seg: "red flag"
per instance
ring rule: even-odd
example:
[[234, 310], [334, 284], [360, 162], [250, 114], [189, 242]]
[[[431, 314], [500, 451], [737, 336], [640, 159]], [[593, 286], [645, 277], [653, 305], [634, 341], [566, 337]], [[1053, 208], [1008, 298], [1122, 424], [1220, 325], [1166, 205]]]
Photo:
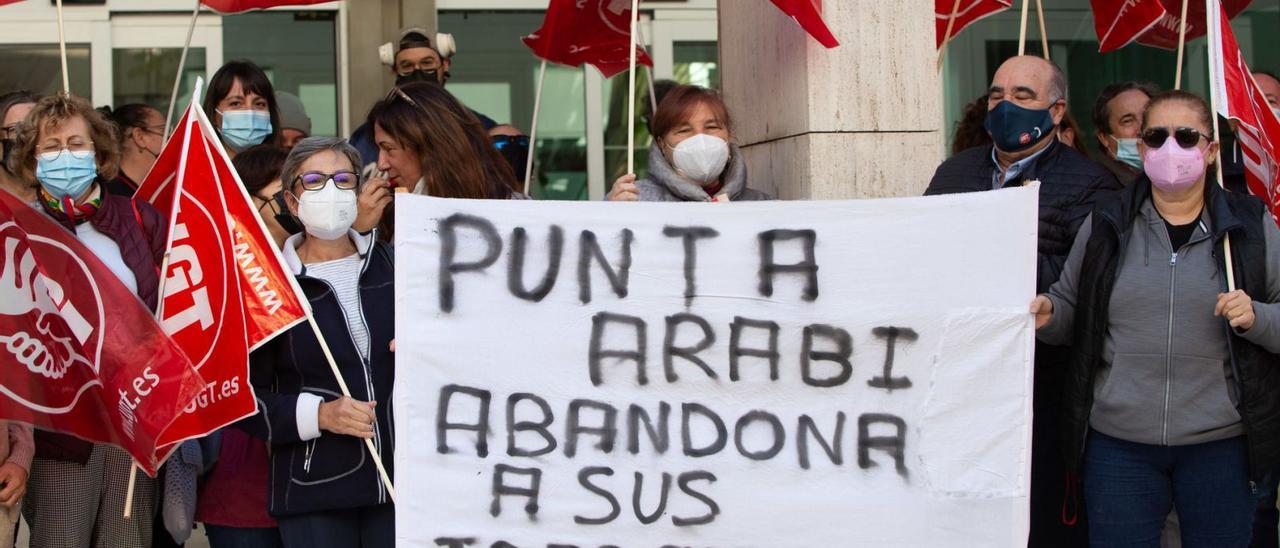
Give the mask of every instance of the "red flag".
[[[1094, 15], [1095, 29], [1100, 45], [1099, 51], [1103, 53], [1115, 50], [1135, 41], [1143, 45], [1176, 50], [1179, 39], [1182, 0], [1091, 0]], [[1190, 0], [1187, 12], [1187, 40], [1204, 36], [1206, 32], [1204, 4], [1198, 0]], [[1227, 0], [1224, 5], [1230, 17], [1235, 17], [1247, 7], [1251, 0]]]
[[[1012, 0], [935, 0], [935, 13], [936, 47], [941, 48], [944, 43], [957, 35], [971, 23], [1012, 7]], [[951, 34], [947, 37], [947, 29], [953, 10], [956, 15], [955, 22], [951, 24]]]
[[0, 6], [6, 5], [18, 2], [22, 0], [0, 0]]
[[73, 434], [87, 440], [118, 445], [125, 449], [149, 475], [154, 476], [161, 460], [155, 456], [159, 437], [197, 394], [203, 382], [186, 354], [166, 335], [140, 300], [70, 232], [6, 192], [0, 192], [0, 356], [5, 366], [0, 377], [0, 417], [28, 423], [41, 428]]
[[[551, 0], [541, 27], [522, 40], [538, 57], [554, 63], [577, 67], [585, 63], [594, 66], [607, 78], [629, 69], [630, 45], [634, 43], [630, 36], [630, 0]], [[637, 43], [637, 63], [653, 67], [653, 61]]]
[[[136, 194], [174, 218], [162, 306], [162, 326], [193, 360], [207, 383], [202, 393], [161, 437], [158, 445], [166, 446], [204, 435], [256, 412], [256, 402], [248, 381], [248, 354], [253, 348], [305, 318], [306, 312], [293, 276], [283, 269], [278, 255], [206, 117], [194, 100]], [[175, 209], [175, 188], [182, 187], [182, 198]]]
[[1235, 131], [1242, 154], [1248, 190], [1266, 203], [1274, 218], [1280, 223], [1280, 129], [1280, 121], [1272, 110], [1246, 63], [1230, 26], [1228, 14], [1216, 0], [1212, 0], [1215, 8], [1208, 18], [1209, 36], [1210, 88], [1217, 113], [1235, 122]]
[[253, 10], [267, 9], [272, 7], [296, 5], [310, 5], [328, 2], [333, 0], [200, 0], [203, 5], [223, 14], [238, 13]]
[[771, 0], [773, 4], [789, 16], [796, 20], [799, 25], [812, 37], [827, 48], [833, 48], [838, 46], [839, 42], [830, 31], [821, 15], [821, 0]]

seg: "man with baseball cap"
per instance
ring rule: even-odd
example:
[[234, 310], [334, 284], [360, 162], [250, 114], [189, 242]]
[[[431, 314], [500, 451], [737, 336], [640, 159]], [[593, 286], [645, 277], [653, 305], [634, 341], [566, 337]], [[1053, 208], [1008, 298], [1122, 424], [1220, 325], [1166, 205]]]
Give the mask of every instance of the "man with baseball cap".
[[[398, 42], [384, 44], [378, 51], [383, 64], [389, 66], [396, 78], [395, 85], [399, 86], [414, 82], [427, 82], [444, 86], [450, 76], [451, 59], [456, 50], [451, 34], [436, 34], [434, 42], [428, 35], [427, 31], [418, 27], [408, 27], [400, 32]], [[357, 148], [366, 164], [377, 162], [378, 149], [374, 141], [372, 128], [363, 122], [352, 134], [350, 143]], [[494, 120], [478, 112], [472, 110], [487, 131], [498, 125]]]

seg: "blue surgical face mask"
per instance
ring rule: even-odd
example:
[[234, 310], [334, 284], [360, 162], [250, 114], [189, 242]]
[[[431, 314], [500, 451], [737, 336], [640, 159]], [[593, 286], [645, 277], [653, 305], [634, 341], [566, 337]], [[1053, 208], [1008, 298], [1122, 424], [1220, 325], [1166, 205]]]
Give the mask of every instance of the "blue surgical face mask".
[[236, 151], [241, 151], [262, 143], [268, 135], [272, 133], [273, 129], [269, 112], [256, 110], [232, 110], [228, 111], [219, 111], [222, 117], [221, 126], [221, 133], [224, 140]]
[[1116, 143], [1116, 159], [1137, 171], [1142, 171], [1143, 167], [1142, 159], [1138, 149], [1138, 138], [1130, 138], [1120, 139], [1112, 136], [1112, 140]]
[[988, 112], [984, 125], [998, 149], [1004, 152], [1017, 152], [1030, 148], [1051, 132], [1055, 126], [1052, 115], [1049, 109], [1036, 110], [1024, 108], [1006, 100], [1001, 102]]
[[94, 151], [74, 152], [64, 149], [56, 153], [45, 153], [38, 156], [36, 175], [44, 190], [54, 197], [60, 200], [65, 197], [69, 197], [73, 200], [83, 195], [97, 177], [97, 169]]

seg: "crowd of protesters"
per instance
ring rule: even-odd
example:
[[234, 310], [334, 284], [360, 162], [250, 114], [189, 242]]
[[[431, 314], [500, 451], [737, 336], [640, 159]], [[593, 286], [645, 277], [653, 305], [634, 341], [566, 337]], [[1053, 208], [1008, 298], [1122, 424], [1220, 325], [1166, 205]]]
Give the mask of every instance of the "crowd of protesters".
[[[1038, 294], [1030, 306], [1039, 332], [1035, 366], [1030, 546], [1277, 546], [1276, 486], [1280, 452], [1280, 230], [1261, 202], [1241, 190], [1241, 166], [1231, 163], [1216, 139], [1211, 110], [1201, 97], [1136, 81], [1106, 86], [1092, 107], [1094, 155], [1069, 112], [1065, 73], [1045, 59], [1017, 56], [999, 66], [985, 94], [967, 107], [955, 130], [953, 153], [938, 168], [925, 194], [935, 195], [1039, 184]], [[312, 307], [329, 349], [325, 351], [309, 327], [294, 327], [253, 352], [249, 369], [260, 412], [205, 439], [184, 444], [155, 479], [138, 477], [130, 520], [122, 516], [131, 460], [121, 449], [14, 423], [0, 424], [0, 439], [0, 546], [11, 546], [22, 515], [35, 547], [176, 546], [185, 541], [198, 521], [214, 548], [394, 546], [394, 507], [364, 444], [371, 440], [389, 474], [393, 471], [394, 295], [394, 190], [448, 198], [522, 199], [529, 140], [517, 130], [469, 109], [446, 89], [453, 55], [418, 28], [401, 32], [392, 66], [397, 81], [349, 140], [315, 136], [299, 98], [274, 90], [266, 73], [250, 61], [229, 61], [214, 74], [201, 101], [264, 224]], [[154, 309], [167, 221], [145, 201], [131, 198], [164, 146], [165, 117], [152, 106], [133, 104], [95, 110], [83, 99], [63, 94], [41, 97], [22, 91], [0, 96], [1, 187], [67, 228], [149, 307]], [[617, 178], [607, 196], [612, 201], [712, 202], [772, 199], [734, 144], [732, 115], [716, 90], [668, 83], [645, 117], [653, 136], [646, 175]], [[1255, 78], [1280, 113], [1280, 81], [1265, 72]], [[329, 350], [350, 393], [345, 397], [324, 356]], [[1229, 190], [1218, 187], [1215, 170], [1222, 170]]]

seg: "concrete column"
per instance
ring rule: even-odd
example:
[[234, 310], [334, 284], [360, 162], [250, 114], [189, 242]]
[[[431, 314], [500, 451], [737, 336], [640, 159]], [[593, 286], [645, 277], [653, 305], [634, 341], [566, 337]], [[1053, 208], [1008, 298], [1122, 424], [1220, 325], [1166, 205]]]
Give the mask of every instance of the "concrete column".
[[720, 0], [718, 12], [722, 87], [734, 121], [734, 135], [748, 162], [751, 184], [784, 199], [832, 199], [921, 195], [943, 155], [942, 87], [935, 63], [932, 1], [826, 0], [823, 4], [824, 20], [842, 44], [830, 51], [808, 36], [796, 23], [767, 1]]
[[347, 19], [349, 48], [348, 73], [350, 77], [350, 126], [353, 130], [363, 122], [370, 108], [387, 93], [394, 80], [389, 68], [379, 62], [378, 47], [387, 41], [395, 41], [401, 28], [412, 25], [424, 27], [433, 36], [437, 27], [436, 0], [351, 0]]

